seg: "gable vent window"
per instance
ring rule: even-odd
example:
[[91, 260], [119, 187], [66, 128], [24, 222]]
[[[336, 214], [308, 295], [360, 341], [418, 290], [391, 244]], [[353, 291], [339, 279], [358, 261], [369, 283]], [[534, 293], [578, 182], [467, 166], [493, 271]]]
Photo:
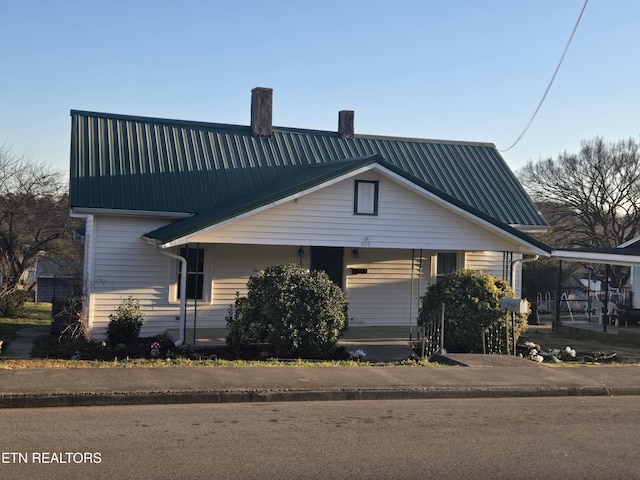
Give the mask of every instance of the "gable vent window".
[[375, 181], [355, 180], [354, 203], [354, 214], [361, 215], [378, 215], [378, 198], [379, 182]]
[[[180, 248], [180, 256], [181, 256], [187, 259], [187, 284], [186, 288], [187, 292], [187, 299], [192, 299], [203, 300], [204, 272], [204, 248]], [[181, 299], [181, 293], [180, 289], [181, 283], [181, 275], [180, 270], [178, 267], [177, 298]]]

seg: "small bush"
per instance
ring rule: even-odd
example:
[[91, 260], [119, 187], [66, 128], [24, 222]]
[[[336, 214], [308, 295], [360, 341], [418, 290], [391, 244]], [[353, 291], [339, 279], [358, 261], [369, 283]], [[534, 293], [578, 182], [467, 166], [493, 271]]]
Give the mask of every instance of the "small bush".
[[310, 358], [321, 358], [329, 356], [335, 351], [337, 341], [347, 328], [347, 303], [346, 296], [340, 287], [331, 281], [324, 271], [307, 271], [304, 267], [294, 264], [272, 266], [250, 277], [248, 284], [248, 293], [246, 297], [237, 297], [227, 317], [227, 325], [230, 332], [226, 342], [233, 348], [239, 348], [242, 344], [268, 343], [278, 356], [286, 356]]
[[[423, 325], [435, 315], [439, 315], [443, 304], [445, 305], [444, 348], [452, 352], [482, 352], [482, 330], [487, 327], [497, 322], [504, 326], [511, 325], [511, 314], [500, 309], [500, 299], [506, 297], [515, 298], [516, 296], [510, 286], [504, 281], [494, 276], [475, 272], [470, 270], [460, 270], [445, 276], [437, 283], [430, 287], [422, 299], [418, 319], [418, 324]], [[528, 315], [516, 314], [516, 341], [520, 334], [526, 331]]]
[[109, 317], [110, 321], [107, 328], [107, 338], [110, 345], [115, 347], [119, 344], [129, 345], [134, 344], [139, 335], [142, 326], [144, 322], [144, 314], [140, 306], [139, 302], [131, 297], [127, 297]]

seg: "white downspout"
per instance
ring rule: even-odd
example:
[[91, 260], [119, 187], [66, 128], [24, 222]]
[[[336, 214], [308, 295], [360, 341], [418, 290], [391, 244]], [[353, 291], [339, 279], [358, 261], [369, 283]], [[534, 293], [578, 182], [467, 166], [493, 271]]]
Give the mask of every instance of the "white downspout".
[[[539, 255], [535, 255], [531, 257], [530, 257], [513, 260], [511, 263], [511, 286], [515, 293], [516, 272], [515, 267], [517, 263], [522, 263], [534, 261], [539, 260], [537, 259], [541, 256]], [[520, 292], [520, 296], [522, 296], [522, 292]]]
[[173, 343], [177, 347], [184, 343], [186, 334], [186, 305], [187, 271], [187, 261], [185, 258], [178, 255], [167, 252], [161, 249], [158, 249], [159, 253], [166, 256], [177, 260], [181, 262], [180, 291], [182, 294], [180, 300], [180, 319], [181, 327], [179, 330], [179, 338]]

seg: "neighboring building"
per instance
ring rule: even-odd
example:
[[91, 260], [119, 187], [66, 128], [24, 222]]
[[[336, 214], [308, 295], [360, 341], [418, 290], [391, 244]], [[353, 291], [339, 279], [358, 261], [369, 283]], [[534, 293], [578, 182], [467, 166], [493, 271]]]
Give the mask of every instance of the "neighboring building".
[[81, 295], [82, 267], [72, 260], [63, 258], [36, 257], [36, 261], [34, 274], [35, 280], [35, 302], [51, 302], [54, 300], [64, 300], [68, 298]]
[[258, 87], [252, 91], [251, 126], [242, 126], [72, 111], [70, 198], [72, 215], [86, 217], [84, 278], [88, 331], [95, 337], [103, 336], [111, 311], [128, 295], [140, 301], [147, 318], [141, 334], [149, 335], [186, 325], [191, 328], [196, 317], [198, 328], [225, 326], [225, 316], [237, 292], [245, 293], [248, 276], [269, 265], [291, 261], [325, 271], [348, 293], [350, 325], [415, 325], [420, 296], [438, 277], [454, 269], [468, 268], [494, 274], [511, 282], [520, 292], [520, 259], [527, 254], [549, 255], [551, 249], [527, 234], [547, 230], [546, 222], [492, 144], [360, 135], [354, 133], [352, 111], [340, 111], [338, 132], [273, 127], [271, 122], [272, 90]]

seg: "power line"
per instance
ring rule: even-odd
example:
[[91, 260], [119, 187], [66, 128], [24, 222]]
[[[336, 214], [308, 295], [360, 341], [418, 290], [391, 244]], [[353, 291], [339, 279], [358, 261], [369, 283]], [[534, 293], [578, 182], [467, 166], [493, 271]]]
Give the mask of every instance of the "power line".
[[498, 152], [506, 152], [513, 148], [522, 138], [528, 130], [538, 113], [551, 87], [562, 64], [566, 54], [586, 8], [588, 0], [585, 1], [578, 18], [571, 34], [560, 59], [552, 76], [543, 95], [536, 108], [525, 127], [513, 144], [506, 149], [502, 150]]

